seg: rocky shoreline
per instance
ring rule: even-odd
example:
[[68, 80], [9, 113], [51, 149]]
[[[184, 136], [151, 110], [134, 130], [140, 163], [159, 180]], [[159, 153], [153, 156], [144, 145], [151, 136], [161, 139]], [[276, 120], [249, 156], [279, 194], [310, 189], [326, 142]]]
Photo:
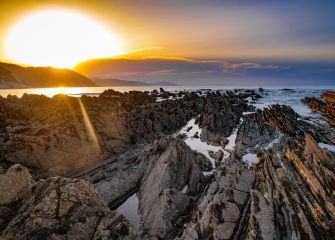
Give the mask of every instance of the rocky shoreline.
[[[0, 100], [0, 239], [254, 239], [335, 239], [335, 149], [334, 106], [335, 92], [325, 92], [320, 99], [306, 97], [303, 101], [314, 111], [321, 112], [324, 122], [300, 116], [289, 106], [273, 105], [263, 109], [256, 109], [252, 103], [263, 97], [264, 89], [253, 90], [215, 91], [173, 92], [161, 91], [120, 93], [113, 90], [106, 91], [98, 97], [84, 96], [77, 98], [61, 95], [50, 98], [38, 95], [25, 95], [21, 98], [10, 96]], [[137, 211], [125, 211], [135, 202]], [[133, 202], [127, 203], [131, 197]]]

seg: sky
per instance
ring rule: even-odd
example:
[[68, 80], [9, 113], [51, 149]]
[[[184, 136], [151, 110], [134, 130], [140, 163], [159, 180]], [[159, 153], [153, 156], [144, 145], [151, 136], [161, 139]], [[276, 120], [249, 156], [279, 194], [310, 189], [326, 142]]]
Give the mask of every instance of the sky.
[[[76, 0], [15, 0], [0, 0], [0, 61], [7, 61], [4, 51], [4, 39], [13, 24], [26, 15], [46, 9], [63, 8], [82, 13], [102, 23], [120, 38], [124, 53], [131, 53], [133, 57], [142, 58], [183, 58], [194, 61], [218, 61], [222, 68], [221, 75], [216, 73], [214, 82], [220, 81], [220, 77], [233, 77], [227, 73], [227, 65], [238, 64], [234, 69], [234, 76], [239, 68], [242, 72], [238, 74], [242, 79], [250, 73], [250, 78], [264, 78], [274, 73], [278, 77], [287, 78], [288, 69], [294, 69], [295, 73], [289, 74], [290, 78], [313, 76], [320, 78], [331, 84], [335, 81], [335, 16], [335, 2], [323, 0], [316, 1], [306, 0], [291, 1], [287, 0], [275, 1], [253, 0], [248, 1], [236, 0], [232, 1], [218, 0], [166, 0], [162, 1], [154, 0], [98, 0], [94, 1]], [[188, 76], [175, 76], [178, 71], [169, 65], [155, 68], [154, 71], [164, 71], [164, 79], [171, 80], [167, 76], [170, 72], [171, 77], [188, 78], [195, 73], [197, 69], [189, 70], [192, 74]], [[147, 73], [137, 76], [133, 76], [130, 80], [145, 80], [151, 72], [141, 71]], [[123, 77], [120, 75], [106, 74], [107, 77]], [[201, 72], [213, 73], [211, 68]], [[180, 60], [175, 62], [180, 65]]]

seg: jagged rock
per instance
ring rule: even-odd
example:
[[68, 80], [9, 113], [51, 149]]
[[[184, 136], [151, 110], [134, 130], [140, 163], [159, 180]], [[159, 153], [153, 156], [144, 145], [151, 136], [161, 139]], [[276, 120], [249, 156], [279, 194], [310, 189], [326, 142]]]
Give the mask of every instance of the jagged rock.
[[201, 140], [204, 141], [224, 146], [227, 142], [226, 137], [228, 137], [239, 122], [243, 112], [244, 111], [252, 110], [250, 106], [245, 103], [244, 100], [246, 98], [254, 92], [247, 93], [244, 95], [236, 95], [232, 93], [228, 92], [222, 96], [220, 93], [208, 93], [206, 98], [207, 102], [205, 111], [201, 115], [198, 120], [199, 124], [202, 128]]
[[190, 223], [185, 228], [182, 235], [179, 239], [233, 239], [235, 230], [242, 223], [245, 216], [244, 209], [247, 208], [250, 196], [250, 190], [253, 184], [254, 177], [252, 172], [249, 171], [247, 165], [239, 158], [233, 154], [228, 158], [216, 172], [215, 179], [209, 186], [206, 194], [200, 200], [198, 209], [195, 213]]
[[[87, 172], [80, 176], [92, 182], [97, 190], [99, 191], [112, 209], [117, 209], [129, 196], [135, 192], [139, 191], [139, 210], [142, 216], [141, 221], [142, 236], [155, 237], [170, 239], [176, 234], [180, 226], [184, 223], [183, 216], [190, 206], [191, 198], [198, 195], [204, 185], [204, 181], [202, 171], [211, 169], [211, 162], [204, 156], [194, 152], [181, 140], [162, 136], [150, 146], [140, 148], [136, 151], [121, 156], [116, 160], [112, 160], [107, 164]], [[187, 190], [184, 194], [181, 190], [187, 186]]]
[[186, 185], [188, 186], [187, 193], [190, 195], [194, 195], [202, 189], [202, 180], [203, 176], [195, 154], [186, 144], [180, 141], [171, 140], [165, 150], [155, 162], [151, 170], [146, 172], [141, 182], [139, 192], [139, 209], [142, 216], [142, 232], [150, 238], [155, 237], [159, 239], [170, 239], [175, 233], [175, 228], [174, 224], [177, 224], [177, 220], [183, 215], [188, 206], [188, 197], [185, 197], [181, 192], [175, 190], [180, 190]]
[[275, 129], [266, 123], [265, 117], [262, 111], [258, 111], [253, 114], [243, 115], [243, 122], [239, 129], [237, 133], [237, 141], [242, 147], [246, 148], [250, 148], [254, 147], [259, 144], [266, 144], [270, 142], [275, 137], [276, 133]]
[[303, 101], [315, 112], [319, 112], [323, 113], [324, 116], [330, 125], [335, 126], [335, 92], [326, 92], [320, 96], [322, 100], [320, 100], [316, 98], [312, 98], [306, 97]]
[[107, 90], [98, 97], [83, 96], [78, 98], [61, 95], [57, 95], [51, 98], [41, 95], [32, 95], [24, 94], [22, 98], [11, 96], [0, 99], [0, 159], [14, 163], [18, 163], [46, 171], [51, 174], [59, 174], [68, 176], [93, 166], [113, 155], [118, 155], [127, 151], [135, 145], [153, 142], [158, 133], [172, 134], [185, 125], [187, 121], [203, 112], [202, 116], [203, 132], [201, 137], [211, 139], [210, 135], [216, 131], [220, 131], [220, 139], [214, 138], [212, 140], [224, 145], [226, 141], [221, 135], [227, 135], [239, 120], [243, 110], [250, 108], [243, 99], [254, 93], [238, 95], [231, 93], [224, 94], [212, 93], [205, 96], [199, 96], [195, 92], [183, 93], [183, 98], [156, 102], [156, 97], [145, 92], [133, 91], [122, 93], [112, 90]]
[[197, 97], [189, 101], [179, 100], [156, 103], [153, 97], [145, 93], [135, 91], [127, 93], [121, 93], [110, 90], [97, 97], [91, 97], [83, 96], [79, 98], [68, 97], [63, 95], [58, 95], [52, 98], [36, 95], [25, 95], [21, 98], [11, 97], [0, 99], [0, 158], [14, 163], [18, 163], [48, 171], [52, 173], [66, 175], [72, 174], [90, 166], [94, 165], [106, 156], [119, 154], [129, 149], [132, 145], [152, 141], [157, 133], [164, 133], [171, 134], [184, 125], [189, 119], [197, 114], [202, 107], [201, 99]]
[[[83, 97], [79, 100], [59, 95], [51, 99], [39, 96], [25, 96], [21, 99], [14, 97], [0, 98], [0, 174], [4, 176], [10, 171], [8, 160], [21, 161], [40, 170], [51, 169], [57, 166], [79, 169], [82, 163], [86, 170], [70, 176], [87, 180], [55, 178], [41, 180], [24, 194], [18, 195], [0, 206], [0, 231], [5, 239], [193, 239], [333, 239], [335, 226], [335, 153], [321, 147], [320, 143], [335, 144], [335, 130], [321, 121], [301, 117], [288, 107], [276, 105], [243, 116], [242, 111], [255, 110], [246, 103], [260, 97], [255, 90], [217, 91], [202, 90], [190, 93], [182, 92], [183, 98], [156, 102], [163, 93], [148, 93], [132, 92], [125, 94], [110, 90], [97, 97]], [[216, 168], [204, 178], [203, 172], [212, 171], [212, 164], [204, 155], [192, 151], [176, 133], [187, 121], [198, 116], [197, 121], [202, 128], [201, 139], [206, 142], [213, 141], [215, 145], [225, 145], [224, 141], [234, 128], [237, 133], [235, 147], [224, 150], [228, 157], [222, 161], [223, 151], [209, 153], [216, 159]], [[77, 155], [66, 152], [61, 155], [57, 151], [72, 150], [80, 144], [84, 147], [94, 142], [94, 137], [87, 127], [90, 122], [100, 150], [93, 162], [80, 162], [86, 158]], [[136, 228], [122, 215], [118, 214], [117, 209], [135, 193], [138, 198], [140, 220]], [[257, 154], [258, 162], [249, 167], [245, 154]], [[79, 117], [84, 105], [89, 121]], [[329, 104], [331, 96], [325, 96], [324, 104]], [[70, 113], [64, 103], [74, 107]], [[90, 160], [94, 154], [85, 153]], [[56, 112], [50, 114], [50, 105]], [[41, 178], [34, 170], [34, 177]], [[27, 147], [34, 141], [32, 149]], [[52, 158], [51, 153], [55, 154], [57, 158]], [[234, 137], [229, 137], [230, 141], [234, 141]], [[76, 122], [71, 122], [77, 115]], [[69, 172], [57, 170], [53, 172]]]
[[[331, 239], [334, 234], [335, 225], [333, 212], [335, 208], [332, 193], [334, 190], [334, 155], [327, 153], [326, 150], [321, 149], [309, 134], [295, 138], [288, 137], [283, 139], [280, 143], [276, 144], [275, 151], [271, 150], [267, 150], [260, 155], [260, 162], [255, 170], [256, 174], [257, 184], [254, 188], [259, 190], [256, 195], [259, 202], [258, 212], [253, 219], [249, 218], [249, 227], [247, 231], [250, 235], [257, 238], [268, 234], [282, 238], [286, 237], [290, 238], [305, 239]], [[268, 215], [268, 219], [274, 219], [273, 227], [269, 225], [269, 221], [263, 222], [262, 214]], [[274, 212], [273, 216], [269, 216], [270, 212]], [[258, 226], [258, 234], [256, 230], [254, 226]]]
[[22, 204], [15, 218], [13, 219], [2, 233], [3, 239], [135, 239], [137, 235], [136, 231], [126, 218], [115, 212], [111, 212], [103, 201], [90, 184], [82, 180], [75, 179], [53, 178], [39, 181], [29, 194], [23, 199]]
[[211, 171], [213, 168], [211, 161], [204, 155], [201, 153], [197, 153], [198, 162], [200, 167], [201, 171], [206, 172]]
[[243, 116], [243, 121], [237, 133], [237, 137], [236, 144], [239, 149], [244, 151], [248, 149], [263, 148], [271, 147], [275, 143], [279, 140], [281, 136], [281, 132], [294, 136], [301, 134], [305, 131], [307, 131], [307, 128], [299, 123], [298, 122], [298, 116], [290, 107], [277, 105], [273, 105], [263, 110], [259, 110], [254, 113]]
[[[334, 182], [335, 172], [335, 154], [325, 149], [321, 149], [314, 138], [320, 138], [325, 137], [316, 130], [324, 128], [299, 120], [297, 115], [291, 109], [284, 106], [273, 106], [268, 109], [244, 116], [243, 122], [239, 129], [235, 150], [216, 171], [215, 178], [208, 188], [206, 193], [199, 201], [191, 221], [185, 227], [179, 239], [286, 239], [331, 239], [334, 235], [334, 198], [332, 194], [335, 188]], [[240, 151], [248, 150], [261, 151], [258, 155], [260, 161], [249, 170], [241, 160]], [[241, 173], [256, 177], [254, 182], [249, 177], [247, 181], [240, 181]]]
[[214, 158], [217, 166], [220, 165], [224, 155], [224, 152], [221, 150], [220, 150], [216, 152], [210, 151], [208, 151], [209, 156], [213, 158], [213, 160]]
[[321, 98], [327, 102], [329, 104], [334, 104], [335, 102], [335, 92], [332, 92], [328, 91], [321, 95]]
[[249, 218], [249, 224], [248, 228], [249, 228], [247, 235], [247, 239], [275, 239], [274, 210], [272, 206], [263, 196], [259, 191], [255, 190], [251, 190], [251, 204], [250, 215], [253, 216]]

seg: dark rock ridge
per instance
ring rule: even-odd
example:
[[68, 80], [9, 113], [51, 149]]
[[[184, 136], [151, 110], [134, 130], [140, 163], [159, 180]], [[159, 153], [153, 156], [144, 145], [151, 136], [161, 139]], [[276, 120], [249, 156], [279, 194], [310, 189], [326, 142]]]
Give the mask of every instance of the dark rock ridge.
[[279, 140], [282, 131], [291, 136], [295, 136], [300, 134], [304, 132], [305, 128], [297, 123], [297, 118], [298, 116], [290, 107], [277, 105], [272, 105], [271, 107], [263, 110], [258, 110], [253, 114], [248, 114], [243, 116], [243, 121], [241, 125], [238, 130], [237, 137], [238, 147], [240, 147], [240, 150], [250, 149], [254, 148], [255, 149], [270, 146], [274, 143]]
[[245, 224], [245, 216], [250, 204], [250, 192], [255, 178], [253, 172], [249, 171], [247, 165], [241, 160], [240, 156], [233, 154], [227, 159], [226, 159], [223, 165], [219, 167], [214, 175], [214, 179], [212, 183], [210, 183], [204, 195], [199, 199], [197, 208], [191, 220], [186, 226], [179, 239], [234, 239], [234, 233], [239, 234], [236, 230], [243, 227], [242, 225]]
[[[171, 134], [178, 130], [190, 119], [196, 116], [212, 102], [218, 105], [220, 101], [212, 101], [211, 98], [220, 98], [216, 93], [208, 96], [199, 96], [193, 93], [187, 94], [182, 98], [159, 102], [155, 102], [156, 97], [146, 93], [135, 91], [124, 93], [108, 90], [103, 93], [98, 97], [90, 97], [84, 96], [77, 98], [60, 95], [49, 98], [42, 95], [23, 95], [22, 99], [11, 95], [7, 98], [0, 98], [0, 158], [14, 163], [18, 163], [63, 175], [71, 174], [110, 156], [124, 152], [131, 146], [142, 143], [148, 143], [154, 140], [157, 133]], [[237, 101], [241, 102], [243, 97], [235, 97]], [[160, 95], [166, 95], [165, 90]]]
[[220, 92], [214, 93], [207, 93], [206, 106], [204, 110], [200, 116], [197, 121], [202, 128], [201, 141], [209, 142], [220, 145], [225, 145], [227, 142], [225, 137], [228, 137], [239, 122], [243, 112], [249, 111], [253, 111], [254, 107], [248, 105], [245, 99], [249, 97], [255, 97], [259, 95], [252, 91], [246, 93], [237, 95], [232, 92], [228, 92], [222, 96]]
[[330, 125], [335, 126], [335, 92], [326, 92], [321, 96], [321, 100], [316, 98], [312, 98], [306, 97], [303, 101], [315, 112], [321, 112], [327, 121]]
[[[185, 220], [183, 218], [189, 208], [193, 197], [197, 195], [202, 189], [204, 185], [203, 175], [195, 153], [184, 143], [180, 141], [170, 141], [157, 160], [152, 159], [151, 167], [144, 175], [141, 181], [139, 189], [139, 211], [141, 215], [142, 237], [146, 238], [169, 239], [173, 238], [176, 234], [176, 230], [183, 225]], [[183, 194], [182, 189], [187, 185], [187, 191]], [[165, 146], [159, 146], [161, 149]]]
[[[215, 92], [209, 91], [170, 93], [163, 90], [150, 93], [132, 92], [124, 94], [110, 90], [97, 97], [74, 98], [62, 96], [51, 98], [24, 95], [21, 99], [13, 97], [1, 98], [0, 111], [1, 150], [0, 167], [0, 238], [9, 239], [183, 239], [191, 240], [213, 239], [335, 239], [335, 152], [331, 148], [335, 143], [335, 130], [327, 123], [298, 115], [289, 106], [273, 105], [262, 110], [256, 110], [244, 100], [256, 101], [262, 91], [237, 90], [233, 92]], [[204, 155], [192, 150], [184, 138], [176, 134], [190, 120], [195, 118], [202, 127], [198, 137], [203, 141], [216, 145], [215, 150]], [[129, 214], [120, 210], [128, 207], [130, 196], [135, 196], [139, 204], [131, 207], [138, 210], [139, 222], [135, 222]], [[228, 136], [236, 132], [236, 139], [234, 148], [225, 149]], [[215, 160], [215, 170], [206, 155]], [[198, 145], [191, 148], [203, 147], [199, 139], [195, 138]], [[68, 178], [51, 175], [67, 174]]]
[[[202, 171], [208, 170], [203, 168], [205, 162], [210, 160], [198, 156], [181, 140], [169, 138], [164, 136], [155, 141], [151, 146], [140, 148], [119, 156], [119, 159], [111, 159], [104, 164], [98, 167], [85, 172], [77, 177], [83, 178], [93, 183], [95, 187], [102, 195], [112, 209], [117, 209], [127, 197], [135, 192], [139, 192], [139, 211], [141, 214], [141, 234], [143, 238], [151, 238], [155, 237], [163, 239], [171, 239], [176, 233], [176, 224], [182, 225], [184, 222], [183, 216], [186, 215], [194, 198], [198, 195], [204, 187], [205, 183], [204, 177]], [[187, 191], [183, 192], [181, 190], [187, 186]]]
[[104, 93], [99, 97], [87, 97], [75, 98], [59, 95], [52, 98], [35, 95], [25, 95], [21, 98], [11, 97], [1, 99], [0, 112], [1, 158], [11, 162], [24, 164], [28, 166], [35, 167], [59, 174], [67, 174], [95, 163], [105, 155], [117, 154], [124, 151], [133, 144], [147, 142], [154, 139], [156, 133], [172, 133], [182, 126], [197, 110], [192, 102], [173, 101], [155, 103], [155, 98], [141, 92], [133, 92], [126, 94], [110, 91]]
[[[335, 153], [322, 148], [318, 145], [316, 140], [321, 139], [326, 142], [327, 137], [320, 135], [313, 125], [307, 123], [299, 118], [290, 108], [283, 106], [273, 106], [269, 109], [243, 116], [243, 122], [239, 129], [235, 150], [223, 164], [217, 168], [214, 175], [215, 179], [209, 186], [206, 194], [201, 197], [191, 220], [181, 234], [178, 239], [333, 239], [335, 226], [334, 212], [335, 204], [333, 193], [335, 189], [334, 180], [335, 174]], [[250, 168], [242, 161], [244, 152], [257, 152], [258, 163]], [[276, 136], [280, 136], [277, 140], [273, 141]], [[328, 131], [334, 132], [329, 127]]]

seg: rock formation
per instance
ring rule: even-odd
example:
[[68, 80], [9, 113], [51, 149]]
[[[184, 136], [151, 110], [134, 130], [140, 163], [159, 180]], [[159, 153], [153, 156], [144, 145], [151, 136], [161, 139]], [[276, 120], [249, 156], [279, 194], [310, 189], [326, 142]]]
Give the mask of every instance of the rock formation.
[[223, 165], [219, 168], [217, 170], [214, 176], [215, 178], [212, 183], [210, 183], [204, 195], [199, 199], [198, 206], [190, 222], [186, 226], [179, 239], [233, 239], [235, 233], [240, 234], [237, 229], [242, 228], [245, 221], [246, 209], [250, 208], [250, 191], [254, 181], [254, 174], [248, 170], [247, 165], [241, 160], [240, 156], [232, 154], [230, 158], [226, 159]]
[[[0, 203], [0, 220], [5, 221], [11, 220], [7, 225], [1, 225], [2, 235], [3, 239], [111, 239], [135, 239], [137, 235], [136, 229], [132, 226], [124, 216], [110, 210], [100, 196], [89, 183], [78, 179], [69, 179], [57, 177], [41, 180], [35, 184], [32, 184], [30, 175], [27, 169], [18, 165], [16, 165], [7, 171], [6, 176], [0, 176], [7, 183], [5, 186], [20, 190], [15, 193], [11, 192], [8, 199], [8, 194], [1, 191], [0, 197], [9, 201]], [[22, 196], [22, 182], [26, 181], [25, 194]]]
[[[110, 90], [97, 97], [72, 98], [60, 95], [52, 98], [26, 94], [20, 99], [12, 96], [0, 99], [0, 238], [7, 239], [185, 239], [189, 240], [216, 239], [335, 239], [335, 153], [333, 149], [335, 142], [335, 129], [323, 121], [300, 116], [287, 106], [273, 105], [261, 110], [249, 105], [246, 99], [256, 101], [267, 90], [205, 91], [172, 93], [164, 91], [122, 93]], [[127, 213], [120, 211], [134, 195], [137, 202], [135, 208], [140, 221], [136, 222]], [[193, 137], [198, 143], [212, 144], [209, 152], [192, 151], [185, 137]], [[317, 100], [323, 107], [317, 109], [331, 109], [333, 94], [323, 94], [323, 100]], [[189, 133], [193, 127], [185, 124], [196, 120], [201, 127], [197, 135]], [[330, 124], [331, 116], [323, 111]], [[200, 145], [191, 148], [202, 150]], [[179, 131], [184, 125], [187, 130]], [[236, 135], [236, 139], [231, 137], [232, 132]]]
[[[213, 102], [218, 106], [225, 101], [225, 108], [230, 109], [226, 95], [222, 96], [215, 94], [205, 97], [200, 97], [194, 93], [186, 94], [183, 99], [176, 99], [169, 101], [155, 102], [156, 97], [142, 92], [135, 91], [128, 93], [120, 93], [109, 89], [98, 97], [90, 97], [84, 96], [77, 98], [60, 95], [50, 98], [40, 95], [23, 95], [22, 99], [11, 95], [7, 98], [0, 98], [0, 134], [1, 138], [0, 157], [8, 161], [42, 169], [55, 174], [68, 175], [93, 165], [109, 156], [122, 153], [129, 149], [133, 144], [153, 142], [157, 133], [171, 134], [178, 130], [191, 118], [196, 116], [204, 110], [210, 108]], [[241, 114], [240, 106], [247, 106], [242, 99], [247, 96], [235, 96], [231, 102], [235, 101], [239, 102], [227, 118], [235, 118], [227, 126], [220, 120], [220, 126], [228, 133], [237, 118], [234, 114]]]
[[225, 145], [227, 142], [225, 137], [228, 137], [239, 122], [243, 112], [249, 111], [253, 111], [254, 109], [252, 106], [248, 105], [244, 99], [251, 96], [254, 96], [254, 92], [244, 94], [236, 95], [229, 91], [227, 94], [222, 95], [218, 92], [219, 93], [207, 93], [206, 103], [206, 107], [201, 115], [198, 120], [199, 124], [202, 128], [202, 133], [201, 137], [202, 141], [209, 142], [220, 145]]
[[324, 116], [329, 124], [333, 126], [335, 126], [335, 92], [326, 92], [321, 96], [321, 100], [316, 98], [311, 98], [305, 97], [304, 102], [315, 112], [321, 112]]
[[[179, 222], [182, 226], [183, 222], [182, 217], [188, 209], [193, 198], [197, 196], [203, 188], [205, 183], [202, 171], [202, 165], [207, 165], [211, 163], [204, 164], [208, 159], [199, 158], [183, 141], [173, 139], [166, 137], [162, 137], [149, 146], [137, 149], [122, 155], [117, 159], [112, 159], [105, 164], [82, 174], [78, 177], [84, 178], [93, 183], [95, 187], [102, 195], [112, 209], [117, 209], [127, 197], [135, 192], [139, 192], [139, 211], [141, 214], [141, 235], [150, 238], [155, 237], [164, 239], [176, 235], [175, 223]], [[187, 186], [187, 190], [184, 194], [181, 190]]]
[[99, 97], [86, 97], [76, 98], [59, 95], [52, 98], [35, 95], [25, 95], [21, 98], [11, 97], [0, 99], [0, 134], [1, 147], [0, 145], [1, 158], [14, 163], [20, 163], [28, 166], [35, 167], [57, 174], [67, 175], [96, 163], [104, 156], [124, 152], [129, 146], [154, 140], [156, 133], [172, 133], [185, 124], [188, 119], [196, 114], [197, 109], [192, 101], [183, 102], [179, 100], [159, 103], [154, 103], [154, 98], [147, 94], [140, 92], [133, 92], [125, 94], [110, 91], [104, 93]]

